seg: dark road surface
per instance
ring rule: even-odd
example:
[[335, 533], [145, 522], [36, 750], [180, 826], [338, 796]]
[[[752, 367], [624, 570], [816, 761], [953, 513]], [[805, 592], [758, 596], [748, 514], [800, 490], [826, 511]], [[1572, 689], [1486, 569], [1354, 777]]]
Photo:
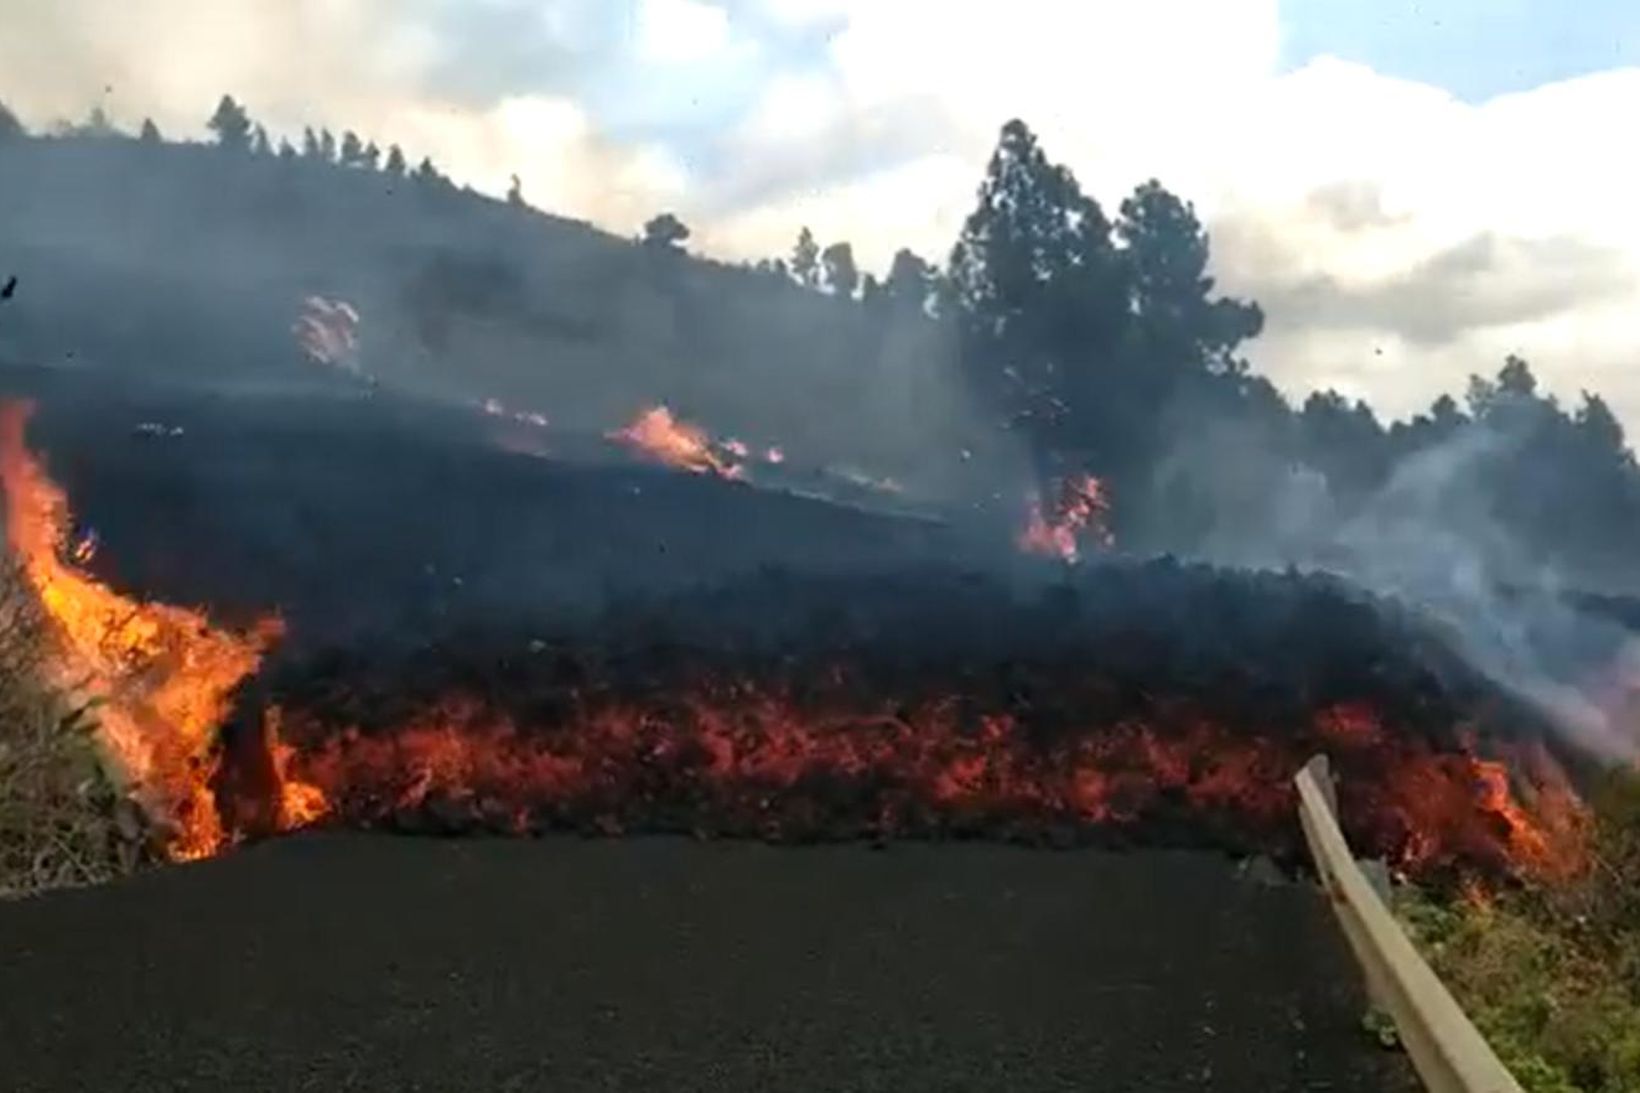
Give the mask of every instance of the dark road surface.
[[1190, 854], [1032, 851], [992, 845], [788, 848], [675, 840], [441, 841], [341, 835], [288, 840], [196, 866], [157, 871], [122, 885], [0, 906], [0, 1088], [9, 1091], [676, 1090], [749, 1091], [1326, 1090], [1332, 1093], [1414, 1089], [1403, 1057], [1377, 1049], [1363, 1031], [1356, 974], [1320, 896], [1307, 886], [1255, 883], [1218, 858]]

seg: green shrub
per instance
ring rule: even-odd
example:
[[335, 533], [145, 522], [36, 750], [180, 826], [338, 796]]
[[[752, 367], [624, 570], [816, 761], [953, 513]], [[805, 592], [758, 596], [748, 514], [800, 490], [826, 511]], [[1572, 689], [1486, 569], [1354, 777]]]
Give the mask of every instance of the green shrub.
[[1592, 817], [1588, 869], [1575, 880], [1555, 885], [1529, 885], [1489, 897], [1404, 891], [1398, 897], [1398, 911], [1419, 947], [1523, 1086], [1533, 1093], [1640, 1093], [1640, 778], [1633, 770], [1613, 772], [1589, 794]]
[[141, 831], [134, 812], [120, 803], [101, 766], [87, 709], [74, 707], [44, 682], [41, 662], [43, 629], [36, 604], [13, 564], [0, 563], [0, 898], [15, 897], [63, 887], [97, 883], [129, 871], [137, 862]]

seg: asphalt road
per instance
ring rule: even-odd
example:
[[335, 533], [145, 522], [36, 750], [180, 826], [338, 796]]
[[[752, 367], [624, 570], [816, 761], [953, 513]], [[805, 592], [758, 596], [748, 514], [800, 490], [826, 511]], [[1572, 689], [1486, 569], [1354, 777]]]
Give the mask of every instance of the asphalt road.
[[0, 906], [0, 1088], [12, 1091], [676, 1090], [751, 1091], [1323, 1090], [1338, 1093], [1415, 1089], [1404, 1058], [1376, 1047], [1363, 1031], [1355, 970], [1320, 898], [1309, 886], [1254, 882], [1215, 857], [1178, 853], [1051, 852], [975, 844], [788, 848], [675, 840], [432, 841], [358, 835], [290, 839], [198, 865], [157, 871], [120, 885]]

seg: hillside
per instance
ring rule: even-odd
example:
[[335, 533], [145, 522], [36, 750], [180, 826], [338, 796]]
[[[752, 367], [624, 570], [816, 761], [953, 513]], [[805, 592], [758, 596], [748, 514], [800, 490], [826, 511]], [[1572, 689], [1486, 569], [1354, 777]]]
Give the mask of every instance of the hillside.
[[0, 225], [0, 268], [19, 277], [20, 290], [0, 315], [0, 358], [137, 372], [241, 391], [299, 386], [319, 380], [290, 333], [308, 295], [348, 301], [360, 313], [361, 364], [383, 383], [412, 392], [464, 401], [496, 399], [574, 429], [604, 431], [656, 402], [753, 444], [777, 444], [807, 463], [850, 464], [940, 493], [975, 442], [941, 329], [918, 313], [900, 314], [893, 321], [766, 274], [645, 247], [574, 222], [429, 182], [303, 160], [237, 156], [209, 146], [148, 143], [116, 138], [66, 138], [0, 142], [0, 187], [8, 206]]

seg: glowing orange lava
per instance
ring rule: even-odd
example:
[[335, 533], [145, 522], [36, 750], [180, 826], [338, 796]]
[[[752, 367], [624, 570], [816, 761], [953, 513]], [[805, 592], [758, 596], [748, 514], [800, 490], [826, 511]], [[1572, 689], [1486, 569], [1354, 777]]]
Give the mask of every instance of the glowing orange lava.
[[1252, 736], [1197, 715], [1169, 715], [1152, 722], [1127, 718], [1056, 731], [1052, 744], [1016, 714], [977, 712], [957, 698], [895, 701], [838, 691], [800, 697], [780, 687], [721, 681], [653, 701], [613, 698], [565, 709], [560, 723], [527, 725], [477, 699], [452, 696], [386, 729], [364, 730], [317, 712], [274, 714], [303, 744], [274, 746], [281, 794], [298, 794], [300, 818], [366, 826], [411, 822], [430, 813], [458, 828], [520, 831], [569, 825], [613, 832], [654, 827], [788, 838], [1127, 828], [1183, 823], [1198, 831], [1233, 832], [1250, 847], [1277, 847], [1296, 832], [1291, 774], [1316, 750], [1327, 749], [1340, 765], [1340, 810], [1359, 851], [1412, 876], [1445, 869], [1562, 877], [1582, 867], [1581, 806], [1557, 770], [1533, 774], [1530, 809], [1517, 797], [1502, 764], [1465, 751], [1445, 752], [1385, 729], [1369, 709], [1347, 706], [1324, 708], [1310, 727]]
[[282, 632], [277, 619], [266, 620], [253, 633], [242, 635], [212, 627], [201, 612], [169, 605], [148, 603], [117, 593], [67, 559], [71, 518], [66, 498], [25, 444], [30, 407], [16, 403], [0, 405], [0, 480], [5, 487], [8, 540], [49, 620], [54, 640], [49, 662], [55, 683], [95, 701], [101, 746], [112, 774], [129, 789], [151, 819], [169, 831], [168, 851], [176, 859], [193, 859], [217, 852], [225, 837], [210, 789], [218, 730], [229, 713], [231, 692], [258, 667], [263, 652]]
[[1060, 559], [1068, 563], [1079, 561], [1083, 540], [1091, 540], [1100, 547], [1108, 549], [1115, 542], [1105, 523], [1110, 509], [1109, 497], [1101, 480], [1091, 475], [1080, 475], [1068, 478], [1061, 482], [1051, 504], [1045, 504], [1040, 496], [1034, 495], [1030, 498], [1027, 524], [1019, 539], [1019, 548], [1027, 552]]

